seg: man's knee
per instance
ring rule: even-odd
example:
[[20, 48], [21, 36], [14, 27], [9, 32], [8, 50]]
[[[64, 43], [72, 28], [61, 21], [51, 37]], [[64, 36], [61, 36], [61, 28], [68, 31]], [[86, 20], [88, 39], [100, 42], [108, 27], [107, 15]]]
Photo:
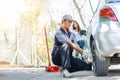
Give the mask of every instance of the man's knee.
[[52, 63], [55, 65], [61, 66], [61, 58], [59, 57], [55, 58], [52, 58]]

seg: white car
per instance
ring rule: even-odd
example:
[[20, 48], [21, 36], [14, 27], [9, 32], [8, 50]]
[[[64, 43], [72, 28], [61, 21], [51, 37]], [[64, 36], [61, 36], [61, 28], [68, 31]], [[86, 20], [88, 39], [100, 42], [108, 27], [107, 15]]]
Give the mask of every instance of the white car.
[[109, 68], [110, 65], [119, 64], [120, 64], [120, 0], [101, 0], [100, 4], [98, 6], [92, 19], [88, 29], [87, 32], [87, 41], [88, 45], [87, 49], [89, 50], [92, 55], [93, 63], [93, 69], [94, 75], [99, 76], [106, 76], [108, 74]]

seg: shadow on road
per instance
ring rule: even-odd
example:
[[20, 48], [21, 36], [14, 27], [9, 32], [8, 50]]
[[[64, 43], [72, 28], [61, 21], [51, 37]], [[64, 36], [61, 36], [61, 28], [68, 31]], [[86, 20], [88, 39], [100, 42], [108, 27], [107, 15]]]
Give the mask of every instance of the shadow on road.
[[117, 70], [109, 70], [108, 76], [120, 76], [120, 69], [115, 69]]

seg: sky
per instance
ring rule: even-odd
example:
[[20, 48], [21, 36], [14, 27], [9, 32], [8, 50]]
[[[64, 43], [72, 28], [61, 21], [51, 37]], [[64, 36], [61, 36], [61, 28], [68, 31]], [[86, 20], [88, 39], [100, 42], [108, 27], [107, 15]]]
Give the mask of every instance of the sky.
[[[0, 23], [0, 28], [5, 28], [3, 29], [8, 28], [14, 27], [16, 26], [11, 26], [12, 25], [16, 25], [14, 24], [18, 23], [18, 8], [17, 10], [18, 6], [16, 5], [18, 5], [16, 0], [10, 0], [12, 1], [4, 0], [0, 0], [0, 21], [1, 25]], [[8, 27], [6, 27], [7, 25]], [[14, 16], [13, 17], [13, 15], [14, 15]], [[9, 26], [8, 26], [8, 25], [9, 25]]]

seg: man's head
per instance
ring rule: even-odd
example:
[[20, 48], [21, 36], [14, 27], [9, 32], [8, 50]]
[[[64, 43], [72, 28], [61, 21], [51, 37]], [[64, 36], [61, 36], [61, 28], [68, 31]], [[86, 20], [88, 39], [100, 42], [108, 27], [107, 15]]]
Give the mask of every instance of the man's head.
[[64, 15], [62, 19], [62, 27], [66, 28], [64, 29], [69, 29], [69, 27], [70, 27], [72, 22], [74, 21], [70, 15]]

